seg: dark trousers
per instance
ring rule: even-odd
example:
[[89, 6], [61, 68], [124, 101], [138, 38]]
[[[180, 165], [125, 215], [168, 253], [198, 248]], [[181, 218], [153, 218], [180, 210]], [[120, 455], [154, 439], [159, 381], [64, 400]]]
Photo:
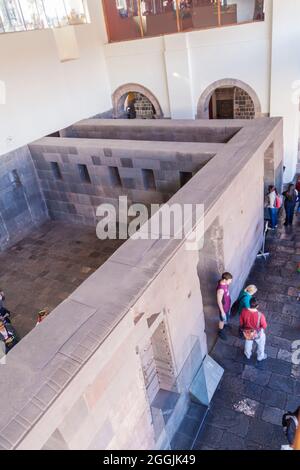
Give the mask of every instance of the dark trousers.
[[296, 204], [287, 203], [285, 204], [285, 208], [286, 216], [285, 225], [292, 225], [293, 221]]

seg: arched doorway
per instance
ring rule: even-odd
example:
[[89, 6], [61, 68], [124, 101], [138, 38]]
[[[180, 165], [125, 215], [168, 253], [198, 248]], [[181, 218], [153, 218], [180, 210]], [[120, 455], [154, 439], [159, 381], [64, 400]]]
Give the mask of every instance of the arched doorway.
[[213, 83], [203, 92], [198, 103], [197, 116], [198, 119], [252, 119], [261, 116], [261, 106], [257, 95], [251, 87], [245, 83], [234, 79], [225, 79]]
[[146, 88], [137, 84], [127, 84], [118, 88], [114, 93], [112, 97], [113, 105], [113, 116], [116, 118], [130, 118], [145, 119], [162, 118], [163, 116], [162, 110], [158, 101], [154, 95]]

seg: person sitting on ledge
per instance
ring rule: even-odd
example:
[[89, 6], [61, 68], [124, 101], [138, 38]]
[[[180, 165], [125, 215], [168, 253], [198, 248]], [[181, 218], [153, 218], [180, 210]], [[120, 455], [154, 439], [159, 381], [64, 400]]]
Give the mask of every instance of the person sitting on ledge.
[[6, 355], [18, 342], [17, 336], [15, 331], [11, 325], [9, 324], [4, 324], [4, 322], [0, 320], [0, 340], [4, 345], [4, 349]]

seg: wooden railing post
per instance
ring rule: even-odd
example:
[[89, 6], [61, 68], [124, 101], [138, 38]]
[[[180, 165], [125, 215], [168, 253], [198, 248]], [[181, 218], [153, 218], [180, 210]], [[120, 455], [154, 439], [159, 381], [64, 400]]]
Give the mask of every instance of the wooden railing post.
[[217, 0], [218, 14], [218, 26], [221, 26], [221, 0]]
[[177, 31], [180, 32], [181, 30], [180, 13], [180, 5], [179, 1], [181, 0], [176, 0], [176, 15], [177, 27]]
[[138, 4], [138, 8], [139, 24], [141, 36], [143, 39], [144, 35], [143, 22], [142, 18], [141, 9], [141, 0], [137, 0]]

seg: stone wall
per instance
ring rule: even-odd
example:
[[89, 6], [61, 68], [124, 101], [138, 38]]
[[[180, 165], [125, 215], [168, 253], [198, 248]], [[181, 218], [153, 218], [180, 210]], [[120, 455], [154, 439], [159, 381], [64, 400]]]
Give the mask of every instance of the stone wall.
[[197, 120], [193, 121], [189, 120], [106, 120], [88, 119], [79, 122], [67, 129], [67, 136], [72, 137], [95, 139], [132, 140], [143, 140], [151, 142], [157, 141], [162, 142], [182, 142], [215, 143], [228, 143], [242, 127], [242, 123], [236, 122], [229, 126], [220, 125], [215, 121], [205, 121]]
[[32, 228], [37, 226], [44, 222], [48, 217], [46, 206], [39, 185], [35, 170], [28, 147], [24, 147], [4, 155], [0, 156], [0, 251], [3, 250], [24, 237]]
[[254, 104], [251, 98], [247, 92], [238, 87], [235, 87], [234, 92], [234, 115], [235, 119], [254, 119], [255, 117], [255, 109]]
[[[169, 202], [182, 205], [189, 203], [204, 204], [204, 243], [192, 251], [186, 249], [186, 240], [157, 238], [150, 225], [151, 221], [142, 228], [143, 234], [153, 234], [148, 239], [128, 240], [91, 276], [42, 323], [9, 353], [6, 366], [1, 371], [1, 394], [7, 398], [0, 416], [0, 449], [167, 449], [187, 408], [190, 385], [207, 352], [206, 334], [216, 334], [218, 326], [218, 315], [206, 306], [215, 305], [215, 288], [208, 299], [202, 281], [206, 277], [214, 287], [223, 269], [233, 272], [232, 297], [236, 297], [246, 279], [262, 243], [264, 223], [263, 219], [264, 197], [264, 155], [273, 143], [274, 151], [273, 176], [282, 163], [283, 154], [282, 137], [282, 119], [263, 119], [244, 122], [244, 127], [227, 145], [223, 145], [213, 158]], [[168, 377], [163, 383], [167, 393], [177, 393], [177, 401], [167, 422], [163, 421], [159, 406], [153, 402], [153, 396], [148, 389], [149, 381], [145, 380], [145, 363], [155, 361], [159, 355], [168, 366]], [[215, 257], [213, 270], [204, 261]], [[215, 251], [210, 241], [211, 235], [218, 240]], [[194, 229], [203, 223], [202, 216], [196, 219]], [[156, 336], [164, 345], [154, 346]], [[149, 341], [154, 352], [148, 357]], [[153, 373], [159, 373], [157, 364]], [[212, 325], [207, 333], [207, 323]]]
[[139, 93], [135, 93], [135, 100], [134, 104], [137, 116], [136, 115], [137, 119], [151, 119], [155, 116], [155, 111], [152, 104], [147, 97]]
[[[205, 144], [154, 142], [133, 142], [124, 141], [96, 140], [69, 138], [56, 138], [52, 137], [42, 139], [30, 145], [30, 149], [50, 215], [54, 219], [68, 220], [72, 222], [96, 226], [96, 208], [103, 203], [111, 203], [117, 206], [119, 196], [128, 196], [128, 203], [160, 204], [166, 202], [175, 192], [179, 190], [184, 181], [193, 175], [209, 161], [222, 146], [222, 144]], [[83, 180], [79, 170], [81, 165], [85, 165], [90, 180]]]

